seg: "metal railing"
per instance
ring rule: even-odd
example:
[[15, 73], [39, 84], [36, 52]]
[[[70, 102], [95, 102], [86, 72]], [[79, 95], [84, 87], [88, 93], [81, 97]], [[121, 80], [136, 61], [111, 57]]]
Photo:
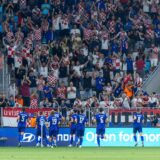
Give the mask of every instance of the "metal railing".
[[[109, 120], [109, 123], [106, 125], [109, 127], [131, 127], [133, 122], [133, 115], [136, 111], [136, 109], [130, 110], [120, 109], [116, 109], [102, 108], [104, 109], [104, 113], [106, 113]], [[21, 111], [21, 108], [1, 108], [1, 126], [17, 127], [17, 117], [14, 115], [18, 115], [16, 114]], [[144, 126], [146, 127], [150, 127], [151, 125], [151, 118], [156, 115], [157, 115], [158, 118], [160, 118], [160, 110], [156, 108], [155, 109], [141, 108], [141, 110], [144, 115]], [[87, 108], [83, 108], [87, 117], [88, 121], [87, 127], [94, 127], [97, 125], [93, 122], [93, 118], [98, 112], [98, 108], [91, 108], [85, 107]], [[40, 111], [44, 111], [46, 117], [48, 117], [52, 109], [51, 108], [45, 109], [29, 109], [29, 108], [26, 110], [29, 115], [30, 115], [34, 113], [37, 113], [37, 116]], [[69, 126], [70, 116], [72, 112], [72, 110], [67, 109], [66, 112], [66, 116], [64, 116], [65, 120], [66, 121], [62, 122], [60, 126], [63, 127], [67, 127]], [[58, 112], [62, 113], [60, 108]]]

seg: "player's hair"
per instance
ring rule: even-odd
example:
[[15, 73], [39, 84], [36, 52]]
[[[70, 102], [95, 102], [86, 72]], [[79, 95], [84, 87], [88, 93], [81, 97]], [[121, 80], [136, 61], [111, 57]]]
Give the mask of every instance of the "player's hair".
[[50, 114], [50, 115], [54, 115], [55, 111], [53, 109]]
[[139, 108], [137, 108], [137, 112], [141, 112], [141, 109]]
[[57, 112], [59, 110], [56, 108], [54, 108], [54, 112]]
[[72, 111], [75, 113], [77, 113], [77, 110], [75, 109]]
[[103, 108], [99, 108], [99, 112], [103, 112]]
[[83, 108], [82, 110], [81, 108], [80, 113], [83, 114], [84, 112]]
[[22, 107], [22, 111], [25, 112], [25, 107]]

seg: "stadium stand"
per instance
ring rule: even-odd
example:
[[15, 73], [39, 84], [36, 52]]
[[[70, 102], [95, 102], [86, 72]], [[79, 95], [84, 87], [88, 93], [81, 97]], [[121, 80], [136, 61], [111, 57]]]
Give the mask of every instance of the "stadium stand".
[[1, 52], [8, 65], [8, 73], [10, 76], [10, 82], [9, 92], [6, 98], [5, 93], [0, 99], [0, 107], [13, 106], [19, 107], [24, 106], [34, 108], [53, 108], [60, 107], [61, 111], [66, 114], [67, 110], [76, 106], [78, 108], [85, 106], [90, 107], [107, 107], [111, 109], [136, 109], [137, 107], [154, 108], [159, 107], [159, 98], [157, 93], [148, 94], [142, 90], [142, 86], [143, 82], [157, 66], [159, 62], [160, 42], [160, 0], [63, 0], [0, 0], [0, 38]]

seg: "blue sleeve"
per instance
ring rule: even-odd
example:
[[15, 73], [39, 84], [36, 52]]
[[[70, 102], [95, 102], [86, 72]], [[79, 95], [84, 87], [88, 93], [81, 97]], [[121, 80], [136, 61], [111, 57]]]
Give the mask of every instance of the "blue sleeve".
[[88, 120], [86, 116], [85, 118], [85, 122], [88, 122]]
[[142, 114], [142, 120], [144, 120], [144, 116]]
[[107, 115], [105, 113], [104, 117], [106, 121], [107, 118]]
[[30, 118], [29, 117], [29, 114], [27, 114], [27, 118], [26, 119]]
[[38, 124], [39, 118], [39, 117], [37, 117], [36, 121]]
[[49, 123], [50, 119], [50, 115], [47, 120]]

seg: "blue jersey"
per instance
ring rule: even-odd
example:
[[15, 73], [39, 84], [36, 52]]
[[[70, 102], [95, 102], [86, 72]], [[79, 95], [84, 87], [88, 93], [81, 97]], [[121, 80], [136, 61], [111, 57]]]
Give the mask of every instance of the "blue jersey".
[[144, 118], [142, 114], [140, 113], [136, 113], [135, 112], [134, 117], [133, 127], [142, 127], [142, 123]]
[[62, 115], [60, 113], [56, 112], [55, 114], [54, 112], [54, 116], [58, 118], [59, 118], [60, 122], [62, 119]]
[[85, 128], [85, 124], [87, 121], [87, 119], [85, 115], [84, 114], [80, 114], [78, 115], [77, 116], [77, 129], [80, 130], [84, 130]]
[[58, 127], [60, 120], [60, 119], [54, 115], [53, 116], [49, 116], [48, 120], [49, 124], [50, 127], [48, 127], [52, 130], [53, 129], [58, 129], [59, 125]]
[[18, 126], [21, 127], [26, 127], [26, 123], [28, 118], [28, 114], [25, 112], [21, 112], [19, 113], [19, 117]]
[[46, 127], [45, 122], [47, 121], [45, 116], [38, 116], [36, 120], [38, 130], [39, 129], [40, 129], [42, 125], [44, 129]]
[[72, 120], [70, 128], [73, 129], [77, 128], [76, 127], [76, 124], [77, 114], [72, 114], [71, 119]]
[[97, 125], [97, 129], [105, 129], [106, 125], [106, 121], [107, 117], [106, 114], [100, 113], [98, 114], [97, 114], [95, 118], [96, 118]]

